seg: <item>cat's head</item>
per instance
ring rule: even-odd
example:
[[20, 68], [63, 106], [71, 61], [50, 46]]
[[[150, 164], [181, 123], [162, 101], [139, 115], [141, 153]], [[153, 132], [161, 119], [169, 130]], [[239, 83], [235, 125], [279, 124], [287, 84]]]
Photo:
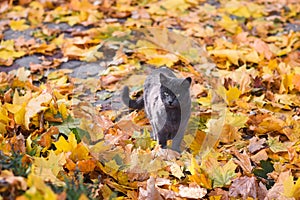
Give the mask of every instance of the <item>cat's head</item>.
[[185, 103], [183, 102], [190, 99], [190, 97], [189, 88], [191, 84], [192, 79], [189, 77], [182, 79], [174, 77], [169, 77], [161, 73], [159, 77], [160, 77], [160, 81], [161, 85], [160, 89], [161, 99], [164, 104], [166, 108], [178, 108], [180, 107], [180, 103]]

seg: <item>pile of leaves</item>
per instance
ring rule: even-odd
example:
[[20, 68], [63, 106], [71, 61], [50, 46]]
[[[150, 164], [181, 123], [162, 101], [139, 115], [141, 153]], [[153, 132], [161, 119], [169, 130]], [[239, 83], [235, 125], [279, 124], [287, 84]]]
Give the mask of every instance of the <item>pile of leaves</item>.
[[[300, 27], [300, 6], [297, 0], [214, 1], [192, 0], [104, 0], [100, 1], [76, 0], [16, 1], [6, 0], [0, 2], [0, 181], [1, 199], [208, 199], [300, 199], [300, 193], [300, 102], [299, 98], [300, 84]], [[143, 111], [130, 111], [120, 103], [119, 93], [123, 85], [129, 85], [136, 96], [140, 93], [144, 79], [151, 69], [163, 66], [171, 67], [181, 77], [191, 76], [193, 80], [191, 88], [193, 107], [189, 128], [183, 140], [183, 152], [179, 154], [169, 149], [163, 150], [149, 137], [151, 129]], [[31, 62], [34, 56], [40, 61], [19, 64], [21, 59], [28, 58]], [[77, 60], [80, 65], [72, 66]], [[142, 29], [146, 27], [159, 29]], [[68, 64], [72, 67], [62, 67]]]

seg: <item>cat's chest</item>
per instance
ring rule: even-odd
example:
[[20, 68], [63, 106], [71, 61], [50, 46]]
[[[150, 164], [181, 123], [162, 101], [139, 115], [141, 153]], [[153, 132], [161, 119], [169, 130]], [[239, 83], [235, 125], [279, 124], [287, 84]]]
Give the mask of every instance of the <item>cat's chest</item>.
[[181, 118], [181, 114], [180, 109], [175, 109], [169, 110], [171, 109], [166, 109], [165, 113], [166, 111], [166, 114], [167, 120], [174, 123], [180, 122]]

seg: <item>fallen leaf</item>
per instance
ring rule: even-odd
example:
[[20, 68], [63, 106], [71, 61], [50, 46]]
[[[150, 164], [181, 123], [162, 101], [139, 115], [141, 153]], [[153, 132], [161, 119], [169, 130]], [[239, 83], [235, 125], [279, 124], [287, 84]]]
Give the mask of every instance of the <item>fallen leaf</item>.
[[51, 190], [50, 186], [47, 186], [43, 179], [43, 177], [30, 173], [27, 180], [27, 184], [29, 187], [29, 189], [25, 192], [24, 197], [25, 199], [29, 198], [30, 199], [43, 199], [47, 200], [56, 199], [56, 194]]
[[14, 21], [10, 21], [10, 26], [12, 30], [17, 31], [23, 31], [29, 28], [30, 26], [26, 24], [24, 23], [26, 23], [25, 19], [20, 19], [22, 20]]
[[253, 167], [252, 167], [250, 158], [248, 154], [247, 155], [246, 151], [243, 151], [243, 153], [238, 152], [235, 148], [233, 151], [233, 153], [237, 158], [238, 159], [233, 161], [237, 164], [243, 169], [244, 173], [249, 174], [253, 173], [252, 172]]
[[268, 155], [265, 149], [264, 149], [262, 150], [261, 150], [254, 155], [251, 156], [251, 160], [255, 162], [256, 163], [260, 163], [262, 161], [266, 161], [268, 159]]
[[290, 175], [290, 176], [285, 179], [283, 183], [284, 191], [284, 196], [297, 199], [300, 198], [300, 179], [299, 177], [295, 183], [294, 178], [294, 177]]
[[280, 142], [279, 137], [280, 136], [274, 137], [270, 137], [270, 135], [266, 143], [268, 144], [272, 152], [276, 153], [281, 152], [287, 152], [288, 150], [287, 148], [293, 144], [284, 143]]
[[233, 180], [232, 184], [229, 189], [229, 195], [233, 197], [237, 198], [241, 196], [244, 199], [251, 197], [255, 199], [257, 198], [257, 190], [256, 181], [254, 177], [250, 177], [244, 176], [245, 177], [240, 177]]
[[155, 178], [151, 176], [147, 181], [147, 184], [146, 189], [143, 189], [141, 186], [139, 189], [139, 199], [144, 200], [152, 199], [159, 200], [163, 200], [162, 196], [160, 194], [155, 185]]
[[202, 160], [201, 167], [202, 168], [204, 172], [206, 172], [211, 180], [212, 180], [213, 188], [225, 186], [230, 184], [232, 179], [236, 176], [235, 170], [237, 166], [238, 165], [234, 164], [233, 160], [229, 160], [226, 164], [222, 165], [218, 162], [216, 158], [212, 157], [208, 158], [210, 157], [206, 155], [206, 157]]
[[52, 95], [48, 93], [43, 93], [39, 95], [30, 99], [25, 109], [25, 117], [24, 115], [25, 126], [28, 130], [31, 118], [35, 116], [41, 112], [42, 111], [44, 111], [49, 108], [46, 106], [49, 104], [52, 99]]
[[49, 151], [49, 155], [47, 158], [39, 157], [34, 157], [34, 160], [32, 166], [32, 171], [34, 176], [37, 176], [42, 179], [46, 181], [50, 181], [54, 184], [58, 185], [59, 186], [64, 186], [65, 182], [62, 181], [57, 178], [58, 173], [62, 170], [63, 170], [63, 165], [66, 163], [65, 154], [63, 153], [56, 155], [53, 151]]
[[249, 149], [250, 153], [254, 153], [260, 150], [265, 147], [266, 141], [266, 139], [264, 138], [259, 139], [258, 137], [254, 137], [250, 139], [250, 144], [248, 146], [248, 151]]
[[188, 186], [186, 186], [180, 185], [178, 189], [179, 189], [179, 193], [178, 191], [179, 196], [184, 198], [199, 199], [203, 198], [207, 193], [207, 190], [204, 188], [202, 188], [198, 185], [194, 183], [193, 183]]

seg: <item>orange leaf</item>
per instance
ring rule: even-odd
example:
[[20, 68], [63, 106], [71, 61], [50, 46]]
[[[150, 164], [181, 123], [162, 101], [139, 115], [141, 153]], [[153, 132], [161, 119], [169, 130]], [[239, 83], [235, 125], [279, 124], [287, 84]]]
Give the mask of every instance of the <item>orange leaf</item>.
[[46, 132], [42, 134], [40, 140], [39, 139], [39, 144], [44, 147], [48, 148], [50, 147], [52, 143], [52, 139], [51, 136], [54, 135], [59, 134], [59, 129], [57, 127], [53, 126], [49, 128]]
[[87, 160], [82, 160], [77, 162], [79, 170], [82, 172], [90, 172], [94, 171], [94, 169], [96, 166], [96, 161], [91, 159]]
[[299, 92], [300, 90], [300, 75], [299, 74], [295, 74], [293, 77], [292, 82], [294, 84], [294, 88], [298, 90]]
[[71, 159], [67, 158], [66, 161], [66, 163], [64, 167], [65, 167], [70, 171], [75, 171], [76, 167], [76, 165]]

